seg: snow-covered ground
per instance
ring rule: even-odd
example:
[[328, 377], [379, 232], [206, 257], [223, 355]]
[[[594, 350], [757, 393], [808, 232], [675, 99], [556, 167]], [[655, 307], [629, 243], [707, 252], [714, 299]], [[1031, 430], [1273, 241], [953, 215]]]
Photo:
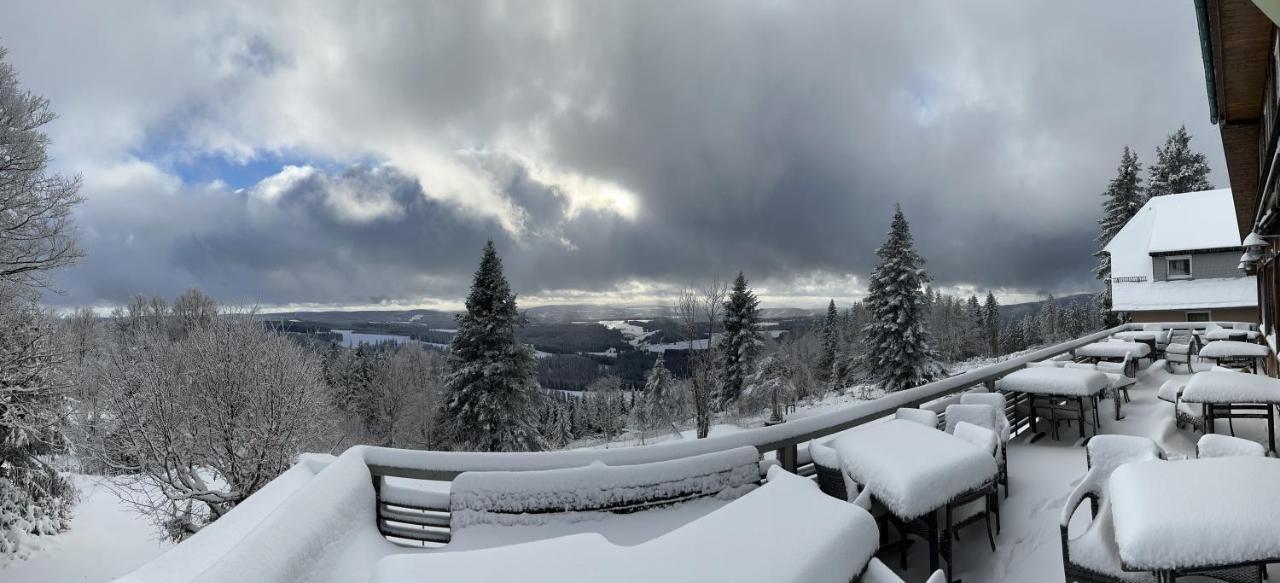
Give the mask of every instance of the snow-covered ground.
[[109, 490], [100, 477], [73, 474], [72, 478], [82, 497], [76, 508], [71, 530], [66, 533], [40, 540], [41, 548], [34, 550], [27, 559], [0, 558], [0, 583], [97, 583], [109, 581], [127, 573], [157, 556], [172, 545], [158, 540], [158, 532], [152, 524], [122, 504], [115, 494]]
[[[1062, 571], [1058, 516], [1067, 495], [1086, 471], [1085, 453], [1073, 428], [1065, 429], [1061, 442], [1048, 437], [1031, 444], [1026, 434], [1014, 438], [1008, 450], [1011, 486], [1009, 498], [1001, 497], [1002, 530], [996, 539], [997, 551], [989, 550], [981, 525], [966, 530], [956, 543], [954, 576], [967, 582], [1018, 582], [1058, 580]], [[74, 476], [84, 495], [71, 532], [51, 538], [28, 559], [0, 564], [0, 582], [106, 582], [159, 554], [166, 546], [156, 541], [153, 526], [128, 511], [94, 477]], [[706, 500], [669, 509], [612, 517], [603, 520], [534, 527], [478, 527], [442, 550], [455, 551], [476, 549], [580, 533], [598, 533], [615, 544], [634, 545], [649, 540], [724, 506], [722, 501]], [[1151, 437], [1172, 455], [1193, 456], [1197, 434], [1171, 427], [1172, 405], [1156, 398], [1157, 388], [1171, 376], [1160, 367], [1150, 367], [1139, 372], [1139, 381], [1131, 390], [1132, 402], [1124, 405], [1125, 420], [1114, 421], [1103, 406], [1102, 432]], [[906, 581], [924, 581], [928, 563], [924, 544], [911, 546]], [[804, 415], [854, 402], [855, 390], [811, 404], [794, 415]], [[1237, 435], [1261, 442], [1266, 438], [1264, 421], [1236, 420]], [[712, 434], [743, 430], [740, 425], [723, 423], [713, 426]], [[1079, 512], [1072, 529], [1082, 528], [1088, 513]], [[647, 443], [677, 438], [669, 434], [648, 438]], [[630, 444], [615, 442], [585, 447], [617, 447]], [[1280, 577], [1280, 569], [1271, 569], [1272, 577]], [[896, 556], [885, 562], [896, 567]], [[680, 438], [692, 439], [685, 431]]]

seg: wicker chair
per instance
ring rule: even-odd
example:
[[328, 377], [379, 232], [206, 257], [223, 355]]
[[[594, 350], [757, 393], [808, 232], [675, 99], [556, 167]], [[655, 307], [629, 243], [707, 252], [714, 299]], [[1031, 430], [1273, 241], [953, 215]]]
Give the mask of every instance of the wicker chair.
[[[980, 520], [984, 521], [991, 551], [995, 552], [995, 544], [991, 526], [991, 517], [995, 514], [997, 521], [997, 533], [999, 529], [999, 513], [996, 481], [994, 480], [961, 494], [949, 502], [946, 508], [946, 530], [953, 532], [958, 540], [959, 530]], [[1002, 446], [996, 432], [961, 420], [953, 429], [954, 436], [972, 444], [998, 458], [998, 453]], [[967, 510], [978, 501], [983, 501], [983, 510], [966, 515], [961, 515], [957, 523], [956, 515]]]
[[998, 483], [1004, 487], [1005, 499], [1009, 494], [1009, 479], [1007, 453], [1007, 445], [1011, 437], [1012, 426], [1007, 416], [1007, 408], [1005, 394], [997, 392], [967, 392], [961, 395], [960, 404], [964, 405], [973, 404], [981, 404], [990, 406], [995, 409], [995, 426], [990, 428], [995, 432], [1000, 441], [1000, 449], [998, 458], [999, 468]]
[[[1133, 461], [1163, 458], [1163, 453], [1155, 442], [1143, 437], [1117, 435], [1100, 435], [1090, 439], [1086, 446], [1089, 471], [1068, 498], [1060, 517], [1060, 530], [1065, 581], [1069, 583], [1155, 583], [1156, 577], [1149, 573], [1132, 573], [1123, 570], [1115, 543], [1114, 529], [1106, 493], [1106, 484], [1111, 474], [1119, 465]], [[1086, 499], [1090, 500], [1092, 520], [1084, 533], [1075, 539], [1069, 538], [1068, 526], [1079, 507]], [[1073, 557], [1072, 549], [1077, 551]]]
[[1189, 372], [1194, 372], [1192, 366], [1193, 359], [1199, 352], [1201, 345], [1200, 337], [1188, 330], [1180, 329], [1172, 332], [1169, 341], [1165, 349], [1166, 370], [1173, 372], [1173, 364], [1183, 364], [1187, 367]]

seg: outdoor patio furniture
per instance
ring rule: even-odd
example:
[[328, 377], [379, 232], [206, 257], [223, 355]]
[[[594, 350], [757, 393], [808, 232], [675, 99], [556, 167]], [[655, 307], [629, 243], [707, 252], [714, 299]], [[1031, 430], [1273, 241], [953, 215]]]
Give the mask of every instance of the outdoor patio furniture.
[[1275, 451], [1275, 419], [1272, 408], [1280, 403], [1280, 380], [1253, 374], [1224, 371], [1204, 371], [1193, 375], [1182, 392], [1181, 401], [1191, 403], [1199, 403], [1202, 407], [1205, 433], [1215, 433], [1215, 420], [1220, 418], [1233, 419], [1265, 419], [1268, 427], [1268, 440], [1270, 451]]
[[[1125, 464], [1115, 470], [1108, 482], [1118, 555], [1125, 570], [1154, 572], [1168, 581], [1187, 575], [1202, 575], [1225, 581], [1262, 581], [1265, 564], [1280, 561], [1280, 493], [1274, 486], [1280, 481], [1280, 460], [1262, 457], [1220, 457], [1175, 461], [1144, 461]], [[1176, 509], [1170, 509], [1169, 500], [1177, 500]]]
[[1113, 334], [1111, 338], [1125, 341], [1138, 342], [1148, 345], [1151, 349], [1149, 356], [1154, 360], [1161, 357], [1162, 344], [1161, 340], [1164, 340], [1163, 344], [1167, 345], [1167, 339], [1168, 333], [1162, 330], [1144, 330], [1138, 331], [1124, 331]]
[[[997, 482], [993, 480], [965, 493], [949, 502], [946, 509], [947, 516], [946, 523], [951, 525], [957, 539], [959, 538], [959, 530], [980, 520], [984, 521], [991, 551], [995, 552], [995, 544], [991, 526], [991, 517], [995, 514], [997, 525], [996, 532], [999, 532], [999, 512], [996, 486]], [[993, 458], [998, 459], [1001, 446], [998, 436], [990, 429], [962, 421], [956, 425], [951, 433], [955, 436], [991, 454]], [[975, 512], [973, 508], [978, 502], [982, 502], [982, 509]]]
[[1043, 436], [1038, 430], [1037, 419], [1042, 409], [1048, 414], [1056, 435], [1056, 420], [1059, 415], [1071, 413], [1080, 419], [1080, 438], [1085, 437], [1085, 424], [1088, 411], [1093, 410], [1094, 435], [1098, 431], [1097, 396], [1111, 384], [1109, 378], [1101, 372], [1069, 368], [1036, 367], [1018, 370], [997, 381], [997, 386], [1002, 390], [1027, 394], [1030, 402], [1030, 424], [1034, 442]]
[[1161, 384], [1157, 392], [1157, 398], [1172, 404], [1174, 408], [1175, 427], [1180, 428], [1184, 426], [1188, 426], [1198, 431], [1204, 431], [1204, 419], [1202, 415], [1202, 408], [1186, 403], [1181, 399], [1187, 381], [1179, 379], [1170, 379]]
[[1217, 364], [1224, 366], [1242, 365], [1250, 367], [1254, 373], [1261, 369], [1260, 362], [1269, 355], [1269, 348], [1264, 345], [1249, 342], [1233, 340], [1214, 340], [1201, 348], [1198, 355], [1202, 359], [1212, 360]]
[[899, 408], [895, 414], [895, 419], [900, 419], [913, 422], [936, 429], [940, 427], [939, 419], [937, 413], [931, 410], [914, 408]]
[[[855, 583], [907, 583], [900, 577], [882, 562], [876, 558], [872, 558], [861, 576]], [[935, 570], [924, 583], [946, 583], [946, 578], [943, 570]]]
[[1105, 341], [1088, 344], [1075, 349], [1072, 353], [1075, 358], [1103, 359], [1120, 361], [1127, 357], [1135, 361], [1148, 357], [1152, 351], [1152, 347], [1145, 343], [1125, 341]]
[[999, 483], [1004, 486], [1006, 499], [1009, 493], [1009, 477], [1007, 455], [1007, 445], [1011, 437], [1012, 426], [1007, 415], [1007, 407], [1005, 395], [999, 392], [971, 391], [962, 394], [960, 400], [961, 404], [984, 404], [994, 407], [996, 411], [996, 426], [992, 428], [996, 433], [1001, 443], [999, 464], [1000, 468]]
[[1186, 330], [1180, 329], [1173, 332], [1169, 342], [1165, 349], [1166, 369], [1171, 373], [1173, 364], [1182, 364], [1186, 366], [1189, 372], [1193, 372], [1192, 365], [1193, 359], [1198, 353], [1202, 344], [1200, 337]]
[[[1090, 440], [1086, 449], [1089, 471], [1069, 496], [1060, 516], [1060, 529], [1065, 580], [1069, 583], [1115, 583], [1154, 582], [1155, 578], [1149, 574], [1124, 572], [1114, 537], [1114, 528], [1107, 487], [1108, 478], [1120, 465], [1135, 461], [1160, 459], [1162, 454], [1154, 441], [1142, 437], [1113, 435], [1100, 435]], [[1091, 520], [1086, 531], [1074, 539], [1069, 537], [1069, 524], [1079, 507], [1086, 499], [1090, 500]]]
[[[938, 513], [950, 502], [995, 480], [998, 470], [995, 460], [989, 453], [949, 434], [907, 421], [897, 419], [860, 426], [835, 439], [831, 445], [838, 452], [849, 476], [869, 489], [874, 499], [888, 509], [896, 528], [905, 536], [909, 525], [914, 523], [921, 528], [929, 544], [930, 570], [938, 569], [939, 559], [947, 561], [947, 571], [951, 566], [950, 525], [938, 525]], [[905, 563], [905, 544], [900, 559]]]
[[1247, 456], [1262, 457], [1266, 455], [1266, 451], [1263, 446], [1255, 441], [1234, 437], [1215, 434], [1206, 434], [1201, 437], [1196, 444], [1197, 450], [1197, 458], [1228, 457], [1236, 457]]
[[1136, 363], [1126, 356], [1121, 362], [1067, 363], [1064, 368], [1072, 369], [1091, 370], [1103, 373], [1108, 378], [1108, 386], [1099, 396], [1099, 398], [1112, 398], [1114, 407], [1114, 419], [1119, 420], [1123, 419], [1121, 403], [1130, 401], [1129, 387], [1136, 383]]

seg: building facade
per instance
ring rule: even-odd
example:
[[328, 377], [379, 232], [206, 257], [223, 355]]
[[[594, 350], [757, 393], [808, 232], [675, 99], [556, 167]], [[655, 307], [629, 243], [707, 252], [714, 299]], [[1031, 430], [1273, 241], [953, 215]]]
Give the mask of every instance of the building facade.
[[1111, 256], [1112, 311], [1128, 313], [1134, 322], [1195, 321], [1257, 321], [1256, 279], [1239, 266], [1244, 249], [1237, 229], [1231, 190], [1223, 189], [1152, 197], [1108, 243], [1102, 250]]

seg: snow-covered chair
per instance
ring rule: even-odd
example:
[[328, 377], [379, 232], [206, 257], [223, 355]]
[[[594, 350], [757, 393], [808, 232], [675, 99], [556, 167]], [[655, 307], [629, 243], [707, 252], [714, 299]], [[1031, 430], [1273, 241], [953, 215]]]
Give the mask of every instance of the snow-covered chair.
[[[872, 558], [861, 576], [858, 580], [858, 583], [905, 583], [905, 580], [900, 577], [882, 562], [877, 558]], [[940, 569], [934, 572], [924, 583], [946, 583], [946, 579], [944, 571]]]
[[1199, 439], [1196, 445], [1198, 458], [1225, 457], [1247, 457], [1251, 456], [1262, 457], [1266, 455], [1265, 449], [1260, 443], [1249, 440], [1225, 435], [1213, 434], [1206, 434]]
[[[1121, 465], [1132, 461], [1163, 459], [1163, 453], [1154, 441], [1142, 437], [1119, 435], [1099, 435], [1090, 439], [1086, 447], [1089, 470], [1067, 499], [1060, 517], [1060, 530], [1065, 580], [1069, 583], [1153, 583], [1157, 580], [1151, 573], [1136, 573], [1123, 570], [1115, 540], [1114, 527], [1106, 486], [1112, 472]], [[1086, 499], [1090, 500], [1092, 518], [1085, 532], [1073, 539], [1069, 537], [1069, 525], [1078, 508]]]
[[872, 514], [879, 526], [882, 543], [887, 535], [888, 512], [882, 507], [872, 504], [870, 492], [860, 484], [849, 474], [845, 465], [841, 460], [839, 451], [824, 442], [814, 440], [809, 442], [808, 449], [815, 468], [815, 473], [820, 490], [830, 496], [859, 505]]
[[928, 409], [910, 408], [899, 408], [895, 413], [895, 419], [899, 419], [918, 423], [936, 429], [940, 427], [938, 416], [936, 412]]
[[1185, 329], [1180, 329], [1173, 331], [1165, 350], [1166, 370], [1173, 372], [1173, 364], [1182, 364], [1186, 366], [1189, 372], [1193, 372], [1192, 365], [1193, 360], [1198, 353], [1201, 346], [1200, 336]]
[[[948, 503], [946, 509], [946, 522], [950, 530], [957, 532], [958, 538], [958, 530], [980, 520], [984, 521], [991, 551], [995, 552], [995, 545], [991, 527], [991, 516], [995, 515], [999, 525], [999, 512], [997, 503], [995, 482], [990, 482], [960, 495]], [[954, 426], [953, 435], [987, 452], [998, 459], [1001, 444], [995, 432], [988, 428], [961, 421]], [[976, 508], [981, 500], [983, 506], [980, 510]]]
[[961, 405], [978, 404], [987, 405], [993, 407], [995, 411], [995, 427], [991, 428], [996, 434], [1000, 441], [999, 462], [999, 483], [1004, 487], [1006, 499], [1009, 493], [1009, 478], [1007, 456], [1007, 445], [1011, 437], [1012, 427], [1007, 415], [1007, 407], [1005, 394], [998, 392], [985, 392], [976, 391], [963, 393], [960, 399]]

